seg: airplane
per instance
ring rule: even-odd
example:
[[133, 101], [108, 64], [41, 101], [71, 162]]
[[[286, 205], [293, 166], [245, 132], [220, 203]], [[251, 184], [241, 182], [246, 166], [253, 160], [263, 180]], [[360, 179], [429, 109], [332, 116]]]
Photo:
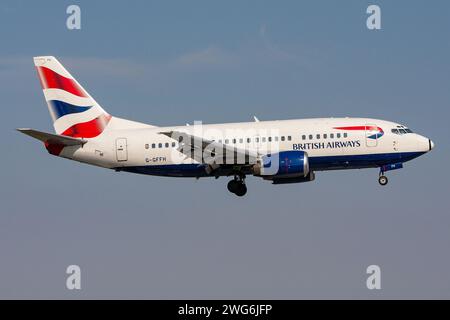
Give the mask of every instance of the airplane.
[[303, 183], [315, 180], [315, 172], [320, 171], [371, 168], [379, 168], [378, 183], [383, 186], [389, 182], [385, 172], [402, 168], [404, 163], [431, 151], [434, 147], [432, 140], [411, 131], [408, 127], [394, 122], [368, 118], [327, 118], [261, 121], [256, 118], [251, 122], [216, 124], [199, 124], [168, 127], [161, 127], [115, 117], [106, 112], [63, 66], [54, 56], [40, 56], [33, 59], [53, 123], [55, 134], [27, 128], [20, 128], [16, 130], [43, 142], [47, 151], [52, 155], [117, 171], [159, 176], [200, 178], [205, 177], [233, 177], [226, 186], [230, 192], [241, 197], [247, 193], [246, 176], [252, 175], [275, 184]]

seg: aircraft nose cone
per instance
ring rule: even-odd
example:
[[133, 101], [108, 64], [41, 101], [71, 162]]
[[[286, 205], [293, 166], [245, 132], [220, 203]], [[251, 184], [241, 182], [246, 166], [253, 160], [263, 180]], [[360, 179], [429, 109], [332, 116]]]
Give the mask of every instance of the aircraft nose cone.
[[434, 143], [430, 138], [429, 140], [429, 151], [431, 151], [434, 147]]

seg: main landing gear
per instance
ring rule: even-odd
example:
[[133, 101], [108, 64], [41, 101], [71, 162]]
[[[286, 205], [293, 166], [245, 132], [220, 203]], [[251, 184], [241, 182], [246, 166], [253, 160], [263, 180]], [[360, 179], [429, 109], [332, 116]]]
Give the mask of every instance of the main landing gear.
[[229, 181], [227, 187], [229, 191], [235, 194], [240, 197], [244, 196], [247, 192], [247, 188], [245, 184], [245, 176], [242, 176], [236, 175], [233, 180]]

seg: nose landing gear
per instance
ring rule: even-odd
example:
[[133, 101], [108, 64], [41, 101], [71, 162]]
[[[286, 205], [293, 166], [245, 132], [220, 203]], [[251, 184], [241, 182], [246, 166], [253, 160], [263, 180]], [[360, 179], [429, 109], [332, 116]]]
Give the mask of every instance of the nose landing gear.
[[227, 187], [229, 191], [235, 194], [240, 197], [244, 196], [247, 192], [247, 188], [245, 184], [245, 176], [242, 176], [236, 175], [233, 180], [229, 181]]
[[385, 172], [384, 167], [380, 167], [380, 169], [378, 181], [381, 186], [383, 186], [387, 185], [388, 181], [388, 179], [385, 175]]
[[385, 175], [385, 172], [388, 171], [395, 170], [403, 168], [403, 163], [399, 162], [397, 163], [393, 163], [385, 165], [380, 166], [379, 178], [378, 181], [380, 185], [384, 186], [388, 183], [388, 179]]

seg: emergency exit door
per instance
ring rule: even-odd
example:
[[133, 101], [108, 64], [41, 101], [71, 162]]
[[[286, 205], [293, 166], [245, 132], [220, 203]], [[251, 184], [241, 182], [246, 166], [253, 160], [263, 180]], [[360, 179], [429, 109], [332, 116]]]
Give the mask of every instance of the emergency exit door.
[[122, 161], [126, 161], [128, 160], [127, 149], [127, 139], [125, 138], [119, 138], [117, 139], [116, 140], [116, 151], [117, 161], [121, 162]]

